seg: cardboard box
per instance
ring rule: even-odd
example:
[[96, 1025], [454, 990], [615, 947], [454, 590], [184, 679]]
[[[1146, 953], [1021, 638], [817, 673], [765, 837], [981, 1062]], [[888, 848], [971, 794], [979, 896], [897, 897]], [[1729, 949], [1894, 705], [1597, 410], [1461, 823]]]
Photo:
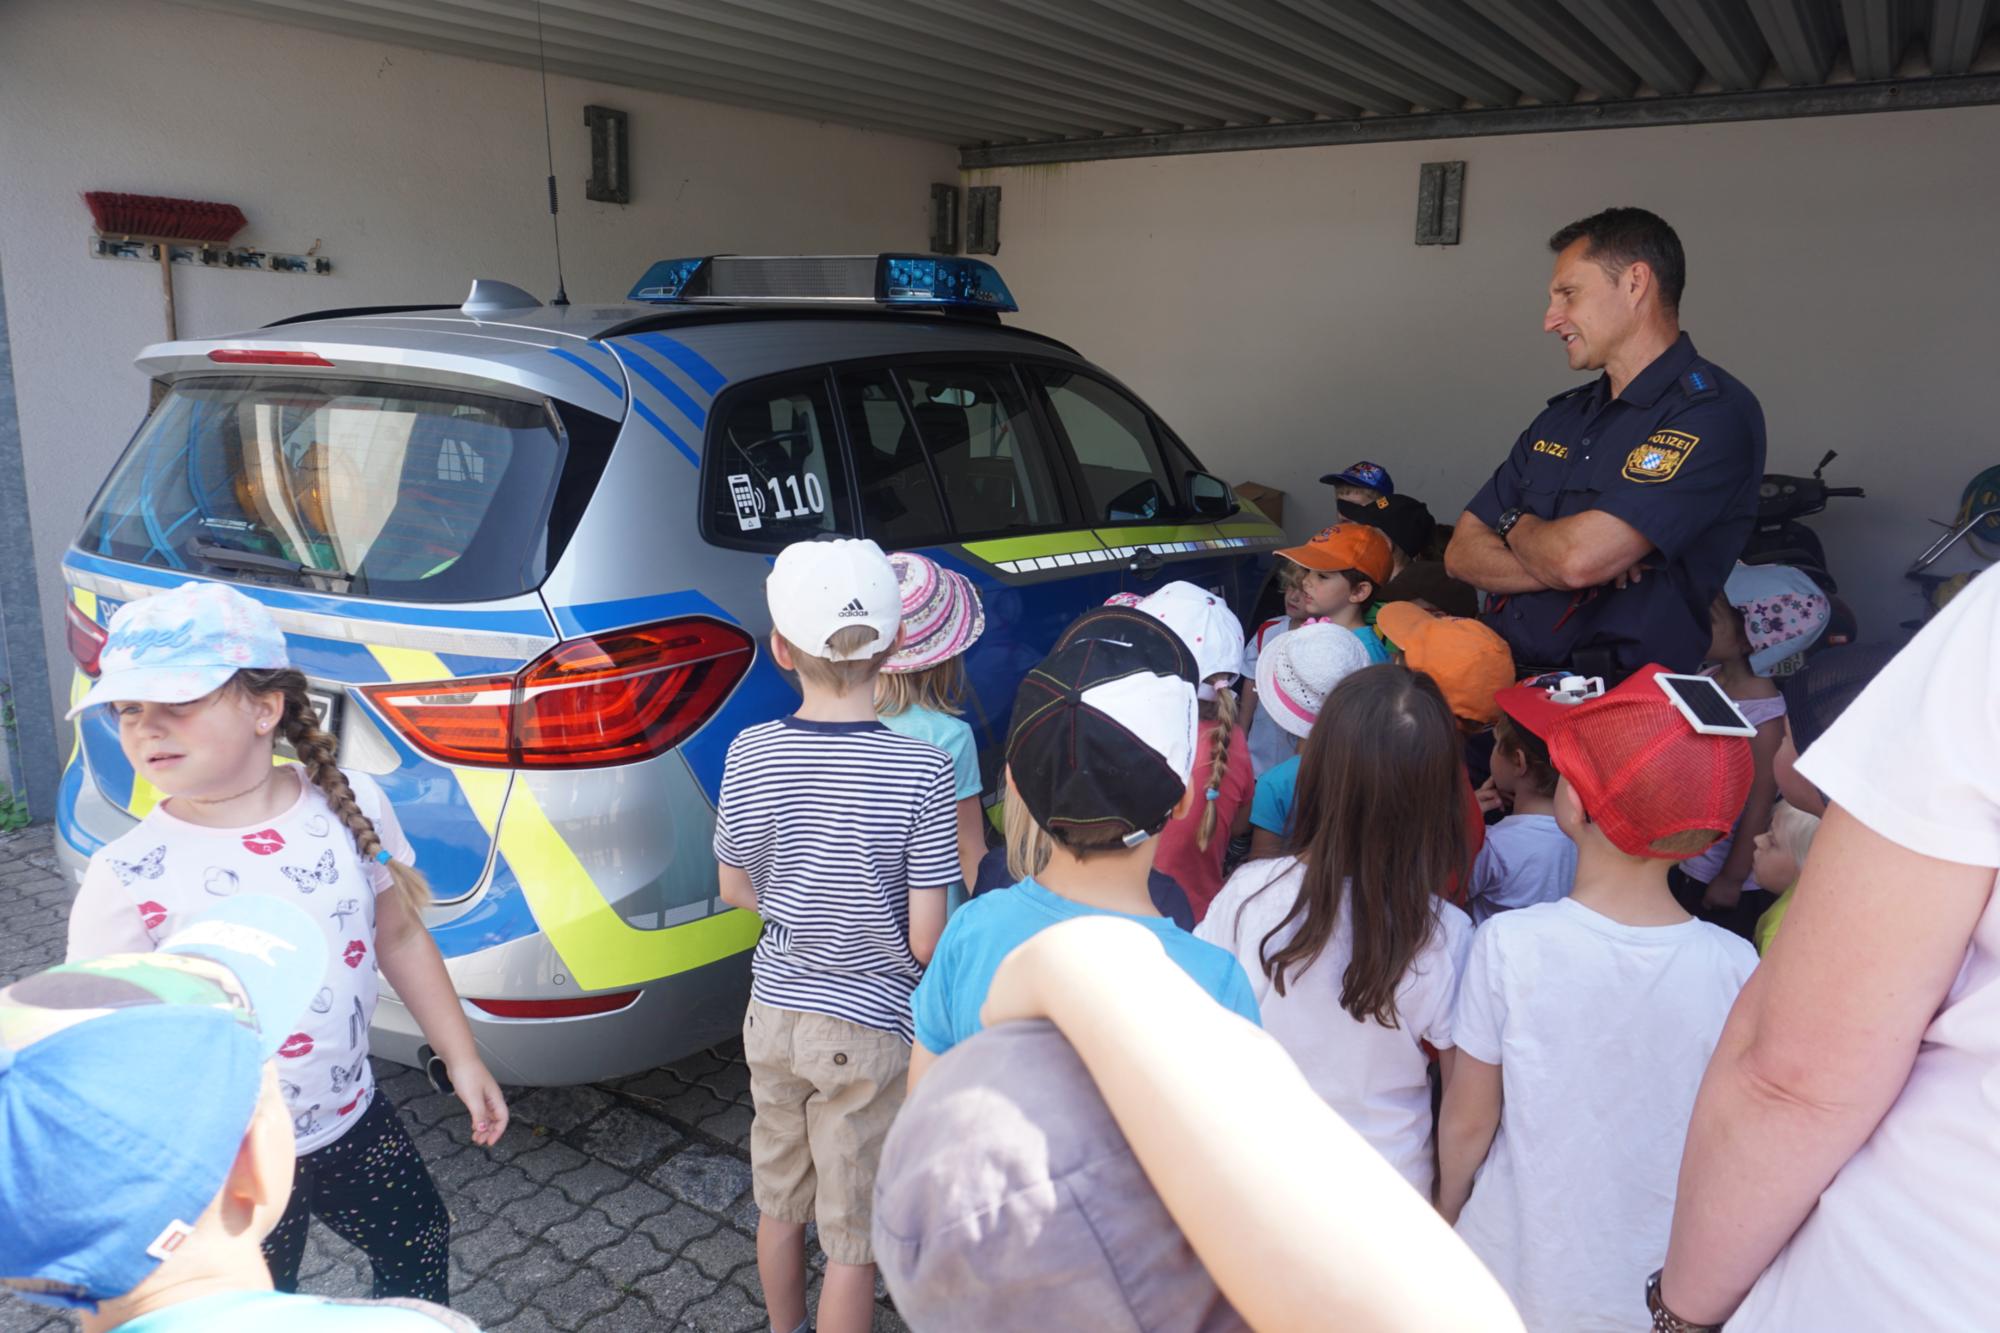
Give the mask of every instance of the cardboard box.
[[1254, 482], [1236, 483], [1235, 492], [1240, 499], [1259, 510], [1274, 523], [1282, 528], [1285, 496], [1283, 492], [1273, 487]]

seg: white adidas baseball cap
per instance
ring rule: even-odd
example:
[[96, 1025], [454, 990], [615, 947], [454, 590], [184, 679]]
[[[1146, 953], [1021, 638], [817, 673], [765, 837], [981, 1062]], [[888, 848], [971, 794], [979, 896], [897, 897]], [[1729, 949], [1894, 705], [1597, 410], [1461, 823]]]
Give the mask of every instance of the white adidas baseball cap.
[[[867, 659], [880, 654], [895, 642], [901, 621], [902, 603], [897, 574], [879, 545], [867, 538], [796, 542], [779, 553], [765, 587], [774, 628], [791, 644], [812, 655], [834, 661]], [[874, 628], [877, 638], [850, 653], [835, 652], [827, 645], [836, 632], [855, 624]]]

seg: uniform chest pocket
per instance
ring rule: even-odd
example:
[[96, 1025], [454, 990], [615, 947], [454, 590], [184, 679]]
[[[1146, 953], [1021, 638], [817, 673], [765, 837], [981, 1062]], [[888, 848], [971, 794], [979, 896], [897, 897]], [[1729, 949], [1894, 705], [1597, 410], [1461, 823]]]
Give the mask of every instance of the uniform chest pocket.
[[1572, 465], [1570, 451], [1564, 446], [1544, 439], [1535, 442], [1535, 451], [1515, 461], [1515, 482], [1524, 499], [1522, 507], [1538, 511], [1540, 502], [1552, 503], [1561, 492], [1572, 487], [1576, 470]]

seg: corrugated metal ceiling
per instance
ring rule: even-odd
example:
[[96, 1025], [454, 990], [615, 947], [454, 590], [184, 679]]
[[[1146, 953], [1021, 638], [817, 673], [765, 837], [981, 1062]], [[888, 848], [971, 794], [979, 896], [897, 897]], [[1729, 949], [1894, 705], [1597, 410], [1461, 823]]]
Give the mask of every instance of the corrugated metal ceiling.
[[528, 67], [544, 48], [550, 71], [944, 141], [963, 147], [967, 165], [1350, 140], [1837, 111], [2000, 100], [2000, 77], [1962, 77], [1996, 63], [1987, 41], [2000, 6], [1992, 0], [542, 0], [525, 0], [193, 0], [202, 7]]

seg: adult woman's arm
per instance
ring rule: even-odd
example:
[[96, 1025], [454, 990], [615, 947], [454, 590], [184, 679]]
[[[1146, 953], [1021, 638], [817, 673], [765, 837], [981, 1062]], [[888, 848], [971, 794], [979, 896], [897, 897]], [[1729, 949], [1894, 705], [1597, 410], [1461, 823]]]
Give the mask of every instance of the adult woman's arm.
[[1520, 1330], [1520, 1322], [1495, 1280], [1420, 1195], [1312, 1090], [1280, 1045], [1211, 998], [1164, 954], [1155, 935], [1134, 924], [1100, 916], [1081, 918], [1044, 930], [1007, 957], [992, 982], [982, 1016], [987, 1025], [1042, 1016], [1054, 1021], [1082, 1060], [1155, 1189], [1217, 1285], [1251, 1327], [1270, 1333], [1338, 1328], [1354, 1331]]
[[1722, 1323], [1796, 1231], [1833, 1177], [1869, 1136], [1900, 1093], [1926, 1030], [1949, 991], [1994, 885], [1995, 870], [1922, 856], [1880, 836], [1836, 804], [1820, 829], [1782, 932], [1738, 999], [1704, 1078], [1688, 1135], [1661, 1297], [1684, 1320]]

